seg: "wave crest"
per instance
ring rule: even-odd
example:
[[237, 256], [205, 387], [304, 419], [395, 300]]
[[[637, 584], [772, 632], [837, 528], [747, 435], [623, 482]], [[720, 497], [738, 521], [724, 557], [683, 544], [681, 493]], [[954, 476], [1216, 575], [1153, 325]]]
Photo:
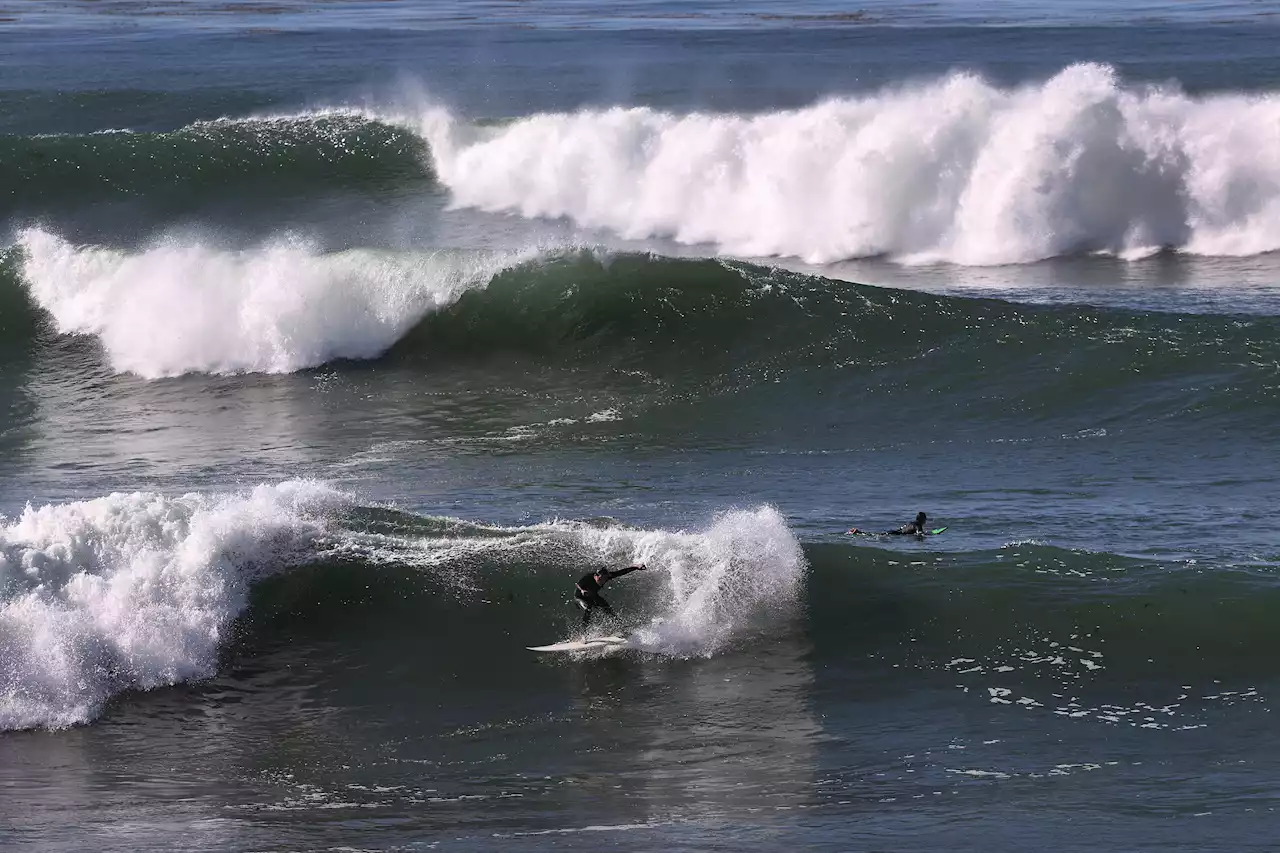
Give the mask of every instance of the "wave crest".
[[932, 83], [831, 100], [803, 109], [754, 115], [696, 113], [680, 115], [640, 107], [533, 115], [496, 128], [465, 125], [436, 107], [409, 122], [429, 141], [436, 172], [459, 205], [536, 217], [562, 217], [631, 238], [661, 237], [741, 256], [793, 256], [817, 263], [872, 256], [978, 265], [1021, 263], [1083, 251], [1138, 257], [1166, 247], [1207, 255], [1248, 255], [1280, 249], [1280, 163], [1270, 139], [1280, 111], [1280, 95], [1219, 95], [1195, 99], [1171, 88], [1125, 88], [1109, 66], [1080, 63], [1041, 84], [1005, 90], [969, 73], [955, 73]]
[[300, 481], [260, 487], [245, 495], [214, 497], [194, 495], [172, 498], [147, 493], [115, 494], [92, 500], [27, 509], [13, 521], [0, 519], [0, 731], [40, 726], [58, 728], [93, 719], [108, 699], [124, 689], [148, 689], [212, 674], [226, 629], [245, 606], [247, 580], [275, 566], [307, 558], [325, 529], [324, 514], [347, 501], [341, 494], [318, 483]]
[[200, 121], [167, 133], [114, 130], [84, 135], [0, 136], [0, 198], [5, 198], [7, 212], [21, 217], [79, 208], [91, 201], [135, 198], [180, 200], [185, 203], [229, 196], [264, 198], [343, 187], [368, 190], [391, 185], [432, 185], [431, 176], [422, 169], [427, 155], [419, 137], [371, 119], [357, 111], [327, 110], [296, 116], [270, 116]]
[[101, 247], [79, 247], [40, 229], [27, 229], [19, 237], [24, 256], [21, 273], [35, 302], [51, 315], [59, 333], [96, 335], [115, 370], [152, 378], [195, 372], [222, 374], [251, 372], [288, 373], [343, 358], [366, 359], [380, 355], [430, 312], [455, 301], [466, 290], [486, 284], [494, 273], [527, 257], [510, 253], [472, 253], [444, 251], [405, 254], [358, 249], [334, 254], [319, 253], [300, 241], [285, 239], [246, 251], [223, 251], [194, 243], [166, 242], [135, 254]]
[[[530, 641], [578, 622], [566, 594], [585, 567], [646, 561], [653, 571], [618, 586], [631, 622], [641, 624], [640, 645], [649, 652], [672, 655], [713, 654], [754, 627], [768, 627], [768, 616], [795, 602], [806, 563], [782, 516], [771, 507], [726, 512], [702, 530], [635, 529], [612, 520], [547, 522], [526, 527], [497, 527], [364, 506], [353, 496], [316, 481], [291, 481], [233, 494], [166, 496], [153, 493], [114, 494], [90, 500], [28, 508], [16, 519], [0, 518], [0, 730], [64, 727], [96, 719], [111, 698], [127, 690], [144, 690], [213, 676], [236, 619], [269, 624], [280, 616], [269, 604], [255, 610], [250, 589], [301, 583], [301, 598], [312, 605], [354, 577], [363, 588], [373, 571], [418, 591], [429, 588], [424, 607], [446, 602], [439, 614], [447, 618], [450, 598], [460, 597], [481, 609], [466, 620], [473, 626], [490, 615], [489, 601], [517, 601], [503, 590], [521, 589], [518, 603]], [[270, 635], [272, 624], [257, 625]]]

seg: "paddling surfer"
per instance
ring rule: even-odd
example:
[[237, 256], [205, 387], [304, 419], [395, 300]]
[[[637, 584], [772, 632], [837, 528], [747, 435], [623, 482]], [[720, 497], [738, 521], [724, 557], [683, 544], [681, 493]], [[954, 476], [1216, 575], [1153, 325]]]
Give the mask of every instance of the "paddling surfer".
[[[922, 511], [918, 513], [914, 522], [909, 522], [896, 529], [884, 531], [879, 535], [923, 535], [927, 532], [925, 527], [927, 516], [925, 512]], [[876, 535], [869, 532], [860, 530], [855, 527], [847, 531], [848, 534]]]

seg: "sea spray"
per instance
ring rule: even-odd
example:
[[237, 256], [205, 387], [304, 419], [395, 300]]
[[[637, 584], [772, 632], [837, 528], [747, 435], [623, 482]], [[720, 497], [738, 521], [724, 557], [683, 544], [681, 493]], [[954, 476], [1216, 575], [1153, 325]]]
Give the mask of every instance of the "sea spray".
[[662, 237], [742, 256], [794, 256], [815, 263], [882, 255], [909, 262], [940, 261], [977, 265], [1019, 263], [1079, 252], [1102, 252], [1136, 258], [1167, 247], [1207, 255], [1248, 255], [1280, 249], [1280, 158], [1270, 140], [1280, 109], [1278, 94], [1189, 96], [1174, 88], [1127, 88], [1108, 65], [1077, 64], [1038, 84], [1003, 89], [972, 73], [956, 72], [931, 82], [827, 100], [803, 109], [753, 114], [673, 113], [647, 108], [614, 108], [532, 115], [495, 127], [469, 126], [435, 105], [404, 121], [429, 141], [435, 172], [459, 205], [536, 217], [563, 217], [633, 239]]
[[35, 228], [21, 232], [22, 275], [35, 302], [51, 315], [60, 333], [96, 335], [115, 370], [152, 378], [190, 373], [291, 372], [343, 358], [363, 359], [379, 356], [426, 314], [452, 303], [468, 289], [484, 286], [500, 270], [537, 256], [538, 252], [480, 253], [445, 251], [398, 253], [358, 250], [326, 254], [297, 239], [282, 238], [252, 249], [231, 252], [194, 242], [163, 241], [141, 252], [74, 245], [54, 234]]
[[0, 731], [36, 727], [59, 728], [93, 719], [112, 696], [126, 689], [147, 689], [211, 675], [229, 624], [246, 606], [247, 586], [254, 577], [318, 556], [329, 513], [350, 503], [344, 494], [312, 481], [293, 481], [233, 495], [168, 497], [150, 493], [118, 494], [60, 505], [29, 507], [14, 520], [0, 519]]
[[[650, 620], [634, 632], [633, 644], [647, 651], [676, 655], [712, 655], [754, 629], [768, 629], [769, 619], [795, 605], [807, 565], [799, 544], [779, 512], [771, 506], [722, 512], [707, 529], [690, 531], [637, 531], [619, 527], [580, 529], [581, 547], [601, 563], [645, 562], [655, 577], [646, 582], [660, 588], [647, 594], [643, 608]], [[633, 575], [627, 582], [643, 583]]]
[[[461, 522], [455, 519], [430, 519], [426, 528], [419, 519], [408, 526], [419, 534], [343, 531], [345, 545], [366, 562], [406, 564], [429, 570], [441, 594], [474, 600], [477, 595], [503, 597], [513, 563], [529, 567], [540, 583], [551, 582], [571, 593], [573, 580], [592, 568], [645, 564], [648, 570], [606, 587], [605, 595], [624, 594], [629, 604], [619, 608], [620, 621], [608, 629], [631, 632], [631, 647], [658, 654], [676, 656], [712, 656], [758, 631], [773, 632], [798, 601], [807, 566], [800, 544], [777, 509], [766, 505], [720, 512], [708, 524], [684, 529], [638, 529], [612, 519], [551, 521], [524, 526], [506, 527]], [[565, 608], [562, 615], [577, 624], [578, 610]]]
[[371, 517], [356, 497], [319, 482], [302, 480], [259, 486], [247, 492], [171, 496], [139, 492], [25, 509], [16, 519], [0, 519], [0, 730], [65, 727], [94, 720], [115, 695], [212, 677], [232, 624], [248, 607], [250, 587], [260, 579], [318, 562], [349, 567], [350, 571], [409, 570], [438, 595], [470, 601], [490, 582], [502, 583], [513, 565], [532, 565], [541, 578], [548, 570], [573, 572], [584, 565], [647, 562], [652, 572], [627, 580], [638, 595], [636, 646], [666, 655], [712, 655], [757, 629], [770, 630], [771, 618], [795, 603], [806, 566], [799, 544], [773, 507], [727, 511], [701, 531], [640, 530], [615, 523], [556, 521], [521, 527], [498, 527], [376, 509]]

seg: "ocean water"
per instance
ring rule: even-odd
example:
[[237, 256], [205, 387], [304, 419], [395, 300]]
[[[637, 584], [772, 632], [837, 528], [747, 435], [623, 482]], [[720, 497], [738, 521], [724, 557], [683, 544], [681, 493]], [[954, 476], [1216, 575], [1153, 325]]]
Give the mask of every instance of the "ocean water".
[[[0, 847], [7, 851], [547, 850], [1264, 851], [1280, 838], [1277, 725], [1280, 538], [1272, 519], [1280, 460], [1280, 21], [1270, 3], [796, 2], [136, 2], [0, 3]], [[570, 593], [589, 567], [648, 564], [605, 589], [618, 615], [583, 630]], [[627, 635], [628, 648], [550, 657], [525, 648], [599, 631]], [[942, 536], [848, 537], [846, 528], [895, 528], [923, 509]]]

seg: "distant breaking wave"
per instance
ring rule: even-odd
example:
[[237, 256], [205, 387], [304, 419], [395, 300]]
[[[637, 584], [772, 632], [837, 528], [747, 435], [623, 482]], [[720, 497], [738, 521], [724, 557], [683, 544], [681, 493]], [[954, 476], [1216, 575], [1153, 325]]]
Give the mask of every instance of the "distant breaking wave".
[[201, 122], [166, 133], [107, 132], [93, 135], [0, 138], [0, 217], [23, 226], [106, 200], [193, 207], [231, 197], [259, 201], [349, 191], [375, 195], [448, 192], [456, 206], [537, 218], [559, 218], [631, 239], [668, 239], [736, 257], [794, 257], [815, 263], [880, 256], [904, 263], [1015, 264], [1094, 251], [1135, 259], [1166, 249], [1207, 256], [1248, 256], [1280, 249], [1280, 157], [1274, 144], [1280, 93], [1189, 96], [1173, 86], [1127, 86], [1108, 65], [1076, 64], [1041, 83], [1005, 89], [965, 71], [867, 94], [834, 97], [802, 109], [749, 114], [677, 113], [621, 106], [472, 123], [441, 106], [342, 107]]
[[298, 241], [283, 239], [246, 251], [224, 251], [193, 242], [162, 242], [138, 252], [75, 245], [38, 228], [21, 234], [22, 275], [33, 301], [51, 316], [59, 333], [96, 336], [115, 370], [152, 378], [190, 373], [287, 373], [339, 359], [366, 359], [380, 356], [428, 312], [455, 301], [466, 289], [486, 285], [495, 272], [532, 255], [451, 252], [393, 253], [359, 249], [325, 255]]
[[968, 265], [1012, 264], [1083, 252], [1139, 257], [1167, 248], [1203, 255], [1251, 255], [1280, 249], [1280, 153], [1273, 138], [1280, 119], [1280, 94], [1191, 97], [1174, 88], [1124, 86], [1108, 66], [1081, 63], [1040, 84], [1004, 90], [968, 72], [868, 95], [836, 98], [797, 110], [748, 115], [702, 113], [676, 114], [639, 107], [534, 115], [495, 128], [466, 125], [445, 110], [429, 109], [405, 121], [429, 142], [435, 173], [462, 206], [534, 217], [560, 217], [632, 238], [668, 238], [742, 257], [792, 256], [816, 263], [881, 255], [905, 262], [943, 261]]
[[346, 251], [329, 253], [289, 240], [236, 251], [194, 242], [170, 242], [135, 251], [72, 244], [46, 231], [29, 230], [0, 270], [0, 352], [24, 353], [27, 341], [51, 332], [85, 337], [95, 344], [81, 351], [88, 367], [103, 358], [113, 370], [153, 378], [193, 373], [290, 373], [338, 361], [379, 359], [413, 370], [447, 369], [452, 359], [490, 359], [512, 366], [511, 381], [520, 382], [530, 366], [568, 369], [543, 374], [578, 387], [585, 366], [598, 381], [635, 390], [625, 377], [639, 371], [674, 393], [719, 394], [777, 382], [843, 389], [868, 406], [895, 387], [934, 388], [934, 392], [881, 402], [900, 412], [915, 404], [982, 416], [1067, 414], [1101, 419], [1140, 408], [1149, 415], [1207, 418], [1271, 427], [1278, 409], [1274, 367], [1280, 357], [1280, 322], [1276, 318], [1139, 312], [1084, 306], [1039, 306], [866, 286], [736, 261], [532, 248], [522, 253]]

